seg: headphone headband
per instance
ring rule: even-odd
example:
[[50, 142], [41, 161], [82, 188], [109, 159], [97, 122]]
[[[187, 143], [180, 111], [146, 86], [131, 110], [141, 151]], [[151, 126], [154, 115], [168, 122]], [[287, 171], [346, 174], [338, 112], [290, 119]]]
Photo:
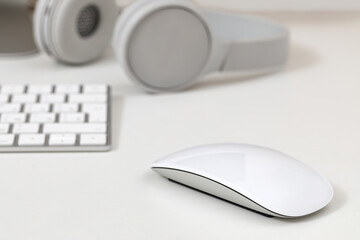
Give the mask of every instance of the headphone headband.
[[234, 15], [210, 11], [204, 11], [203, 15], [215, 35], [220, 39], [223, 44], [227, 45], [223, 60], [217, 68], [211, 70], [224, 71], [237, 71], [246, 74], [254, 74], [267, 72], [277, 70], [286, 64], [288, 53], [289, 31], [284, 27], [278, 24], [258, 18], [241, 15]]

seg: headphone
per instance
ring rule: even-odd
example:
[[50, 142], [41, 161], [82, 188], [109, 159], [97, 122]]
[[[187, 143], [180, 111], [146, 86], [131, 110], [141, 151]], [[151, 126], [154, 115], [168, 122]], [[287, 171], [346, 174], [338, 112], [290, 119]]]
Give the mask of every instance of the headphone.
[[118, 16], [118, 8], [114, 0], [40, 0], [35, 8], [34, 23], [34, 30], [35, 42], [39, 48], [58, 61], [67, 64], [84, 64], [98, 59], [107, 48], [112, 39], [113, 49], [118, 60], [130, 78], [141, 87], [150, 92], [170, 92], [183, 90], [191, 86], [195, 81], [203, 76], [212, 72], [236, 71], [247, 75], [272, 72], [281, 69], [286, 63], [288, 54], [289, 32], [285, 27], [269, 21], [249, 16], [236, 15], [212, 11], [200, 10], [187, 0], [139, 0], [128, 7]]

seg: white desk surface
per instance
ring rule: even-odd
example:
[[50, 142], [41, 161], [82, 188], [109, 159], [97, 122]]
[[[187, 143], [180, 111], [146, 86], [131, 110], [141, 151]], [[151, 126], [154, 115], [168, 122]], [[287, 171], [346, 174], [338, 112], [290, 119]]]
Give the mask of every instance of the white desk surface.
[[[156, 240], [205, 239], [360, 239], [360, 233], [360, 42], [360, 14], [270, 15], [270, 17], [287, 25], [292, 29], [292, 51], [288, 68], [284, 71], [276, 74], [249, 79], [227, 76], [215, 77], [202, 81], [189, 91], [173, 94], [149, 95], [136, 88], [124, 75], [111, 54], [98, 63], [81, 67], [71, 67], [58, 65], [41, 55], [20, 60], [10, 59], [0, 59], [0, 83], [46, 83], [99, 82], [108, 83], [114, 86], [113, 123], [114, 147], [109, 153], [0, 154], [0, 240], [85, 240], [152, 239]], [[335, 196], [331, 204], [319, 213], [303, 218], [291, 220], [264, 217], [208, 196], [169, 182], [152, 172], [149, 168], [151, 162], [165, 155], [191, 146], [218, 142], [234, 142], [258, 144], [274, 148], [298, 158], [328, 178], [334, 186]]]

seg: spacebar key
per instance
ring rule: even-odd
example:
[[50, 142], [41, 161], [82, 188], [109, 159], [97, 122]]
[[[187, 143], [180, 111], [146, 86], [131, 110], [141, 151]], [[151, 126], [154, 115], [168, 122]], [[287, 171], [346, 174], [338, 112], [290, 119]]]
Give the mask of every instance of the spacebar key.
[[43, 133], [47, 134], [58, 133], [80, 133], [78, 134], [85, 133], [106, 133], [107, 129], [107, 125], [102, 123], [96, 124], [65, 124], [55, 123], [49, 124], [51, 123], [47, 124], [44, 124], [43, 129]]

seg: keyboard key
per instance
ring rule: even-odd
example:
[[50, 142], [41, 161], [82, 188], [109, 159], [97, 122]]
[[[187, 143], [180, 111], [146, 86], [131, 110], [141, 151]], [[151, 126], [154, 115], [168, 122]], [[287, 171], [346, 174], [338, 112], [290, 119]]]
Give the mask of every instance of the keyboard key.
[[10, 124], [0, 124], [0, 134], [7, 134], [8, 133], [10, 128]]
[[103, 112], [93, 112], [88, 114], [88, 122], [93, 123], [103, 123], [107, 122], [107, 114]]
[[82, 134], [80, 137], [80, 145], [85, 145], [89, 146], [98, 145], [106, 145], [107, 141], [107, 139], [106, 134]]
[[100, 102], [98, 103], [103, 103], [107, 102], [107, 95], [105, 94], [75, 94], [73, 95], [69, 95], [69, 102], [72, 103], [95, 103]]
[[40, 125], [36, 123], [25, 123], [23, 124], [15, 124], [14, 123], [12, 132], [16, 134], [27, 133], [39, 133]]
[[26, 121], [26, 114], [22, 113], [6, 113], [1, 115], [1, 123], [22, 123]]
[[53, 112], [58, 113], [75, 113], [79, 111], [79, 104], [75, 103], [70, 104], [64, 103], [62, 104], [54, 104], [53, 108]]
[[76, 85], [71, 84], [67, 85], [59, 85], [55, 87], [55, 92], [58, 93], [64, 93], [68, 94], [73, 93], [79, 93], [80, 91], [80, 85]]
[[59, 118], [59, 122], [66, 123], [80, 123], [85, 122], [85, 114], [83, 113], [62, 113]]
[[49, 145], [52, 146], [70, 146], [75, 145], [76, 141], [76, 135], [74, 134], [51, 134], [49, 138]]
[[100, 84], [91, 84], [89, 85], [85, 85], [83, 89], [83, 92], [86, 93], [106, 93], [108, 90], [108, 86]]
[[30, 122], [33, 123], [51, 123], [55, 122], [56, 118], [56, 114], [54, 113], [33, 113], [35, 114], [30, 114]]
[[96, 124], [85, 124], [87, 123], [80, 124], [60, 123], [47, 123], [49, 124], [44, 124], [43, 128], [43, 132], [47, 134], [56, 133], [102, 133], [106, 133], [107, 129], [107, 125], [105, 124], [100, 123]]
[[106, 114], [108, 108], [107, 104], [83, 104], [82, 109], [83, 112], [87, 113], [98, 112], [102, 112]]
[[15, 136], [16, 135], [10, 134], [0, 134], [0, 146], [12, 146], [14, 144]]
[[7, 94], [0, 94], [0, 103], [8, 103], [10, 98], [11, 97]]
[[20, 94], [16, 95], [13, 95], [12, 100], [13, 103], [33, 103], [37, 101], [37, 95], [33, 94]]
[[19, 146], [41, 146], [45, 145], [45, 139], [46, 139], [44, 134], [22, 134], [18, 136], [20, 137], [19, 138], [18, 142]]
[[24, 108], [24, 112], [29, 113], [46, 113], [50, 111], [50, 104], [44, 103], [42, 104], [26, 104]]
[[21, 104], [0, 104], [0, 113], [16, 113], [21, 111]]
[[48, 95], [44, 94], [46, 95], [41, 95], [40, 98], [40, 102], [43, 103], [61, 103], [65, 102], [65, 95], [63, 94], [58, 94]]
[[28, 93], [43, 94], [47, 94], [51, 93], [53, 88], [52, 85], [32, 85], [28, 87], [28, 91], [27, 91]]
[[24, 93], [25, 89], [25, 85], [17, 85], [13, 84], [15, 85], [3, 85], [1, 89], [1, 93], [6, 93], [4, 94], [8, 93], [11, 94], [20, 93]]
[[82, 112], [88, 113], [88, 121], [93, 123], [98, 122], [107, 122], [107, 104], [83, 104]]

